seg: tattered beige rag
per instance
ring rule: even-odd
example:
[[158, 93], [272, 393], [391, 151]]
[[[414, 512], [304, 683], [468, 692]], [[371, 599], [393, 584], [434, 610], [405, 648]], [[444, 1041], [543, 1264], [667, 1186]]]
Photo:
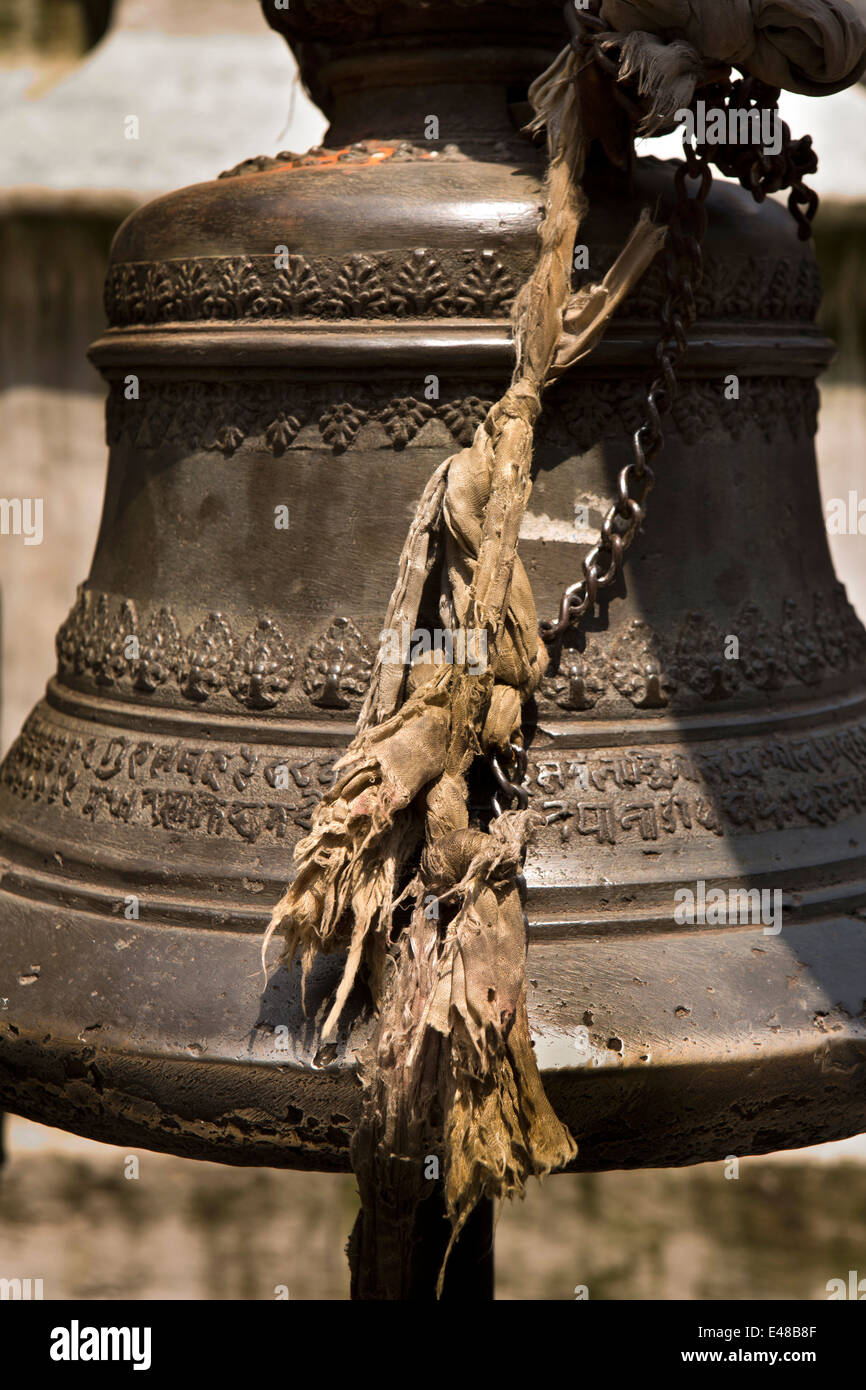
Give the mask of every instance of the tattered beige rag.
[[[527, 844], [542, 818], [533, 811], [505, 812], [484, 831], [469, 824], [466, 777], [477, 756], [504, 753], [521, 739], [521, 707], [539, 686], [547, 662], [529, 582], [517, 553], [518, 534], [529, 495], [534, 429], [545, 387], [593, 349], [614, 310], [647, 270], [667, 235], [644, 213], [604, 281], [571, 295], [574, 243], [584, 207], [581, 183], [587, 150], [577, 90], [577, 58], [568, 47], [529, 91], [539, 127], [546, 127], [550, 155], [538, 262], [512, 313], [517, 364], [509, 388], [479, 427], [472, 444], [438, 466], [418, 504], [385, 621], [386, 634], [416, 629], [424, 615], [436, 610], [440, 627], [467, 639], [452, 663], [432, 657], [407, 667], [381, 647], [353, 741], [295, 854], [296, 878], [275, 910], [262, 952], [275, 930], [283, 932], [287, 959], [299, 952], [305, 974], [317, 953], [348, 952], [342, 980], [322, 1029], [322, 1042], [333, 1038], [352, 987], [362, 972], [378, 1009], [378, 1030], [361, 1067], [365, 1101], [351, 1156], [361, 1195], [361, 1213], [350, 1245], [354, 1297], [400, 1297], [409, 1289], [416, 1209], [431, 1188], [423, 1172], [426, 1157], [441, 1154], [453, 1241], [478, 1199], [521, 1195], [528, 1179], [569, 1163], [577, 1147], [548, 1104], [534, 1057], [526, 1014], [526, 926], [519, 885]], [[745, 65], [767, 81], [803, 90], [834, 86], [857, 69], [857, 20], [839, 0], [700, 4], [683, 0], [605, 0], [602, 18], [628, 36], [627, 60], [641, 77], [655, 120], [664, 117], [675, 78], [678, 104], [687, 104], [705, 67], [719, 61]], [[472, 661], [482, 635], [486, 643], [486, 664]]]
[[[316, 815], [311, 834], [296, 847], [296, 878], [275, 911], [270, 928], [284, 931], [287, 957], [299, 951], [305, 973], [317, 952], [349, 949], [341, 984], [322, 1028], [322, 1042], [332, 1038], [361, 966], [379, 1009], [378, 1037], [364, 1065], [364, 1113], [353, 1144], [353, 1165], [361, 1189], [362, 1258], [354, 1259], [358, 1297], [373, 1295], [385, 1283], [394, 1298], [409, 1274], [414, 1212], [424, 1195], [423, 1156], [442, 1153], [447, 1207], [456, 1234], [480, 1197], [523, 1193], [526, 1178], [558, 1168], [575, 1156], [575, 1143], [549, 1106], [532, 1050], [525, 1001], [525, 920], [518, 885], [528, 839], [542, 818], [531, 812], [504, 813], [485, 831], [469, 827], [466, 774], [479, 753], [502, 753], [521, 736], [521, 709], [544, 676], [546, 660], [530, 585], [517, 553], [517, 538], [531, 486], [532, 440], [545, 386], [593, 348], [610, 316], [657, 255], [666, 235], [644, 214], [603, 283], [571, 296], [574, 244], [583, 206], [580, 185], [585, 155], [575, 83], [575, 56], [569, 49], [532, 89], [531, 99], [548, 132], [550, 158], [539, 262], [513, 309], [517, 361], [509, 391], [492, 407], [470, 445], [437, 467], [416, 510], [385, 621], [385, 632], [415, 631], [425, 598], [438, 583], [438, 624], [468, 639], [463, 651], [477, 655], [483, 637], [488, 660], [389, 664], [382, 645], [354, 738]], [[392, 933], [397, 905], [405, 905], [406, 921], [395, 945]], [[374, 1271], [375, 1289], [366, 1289], [361, 1268]]]
[[[572, 261], [583, 201], [580, 185], [585, 157], [575, 80], [577, 59], [568, 50], [536, 84], [530, 97], [549, 134], [550, 158], [538, 265], [518, 298], [513, 317], [517, 361], [509, 389], [480, 425], [471, 444], [437, 468], [420, 502], [404, 548], [384, 631], [414, 630], [437, 582], [440, 627], [465, 637], [464, 652], [476, 655], [486, 641], [486, 660], [427, 661], [406, 668], [381, 647], [353, 743], [337, 765], [336, 781], [317, 809], [311, 833], [296, 848], [296, 878], [274, 913], [270, 931], [282, 930], [289, 959], [299, 950], [305, 972], [318, 952], [348, 950], [343, 978], [322, 1029], [322, 1042], [331, 1039], [361, 968], [381, 1013], [376, 1045], [366, 1061], [364, 1118], [352, 1149], [363, 1200], [379, 1223], [377, 1266], [390, 1262], [382, 1245], [397, 1242], [392, 1265], [404, 1264], [425, 1154], [444, 1150], [446, 1203], [456, 1233], [479, 1198], [521, 1193], [528, 1177], [568, 1163], [577, 1148], [546, 1100], [532, 1049], [525, 1007], [526, 927], [519, 887], [527, 841], [542, 818], [531, 812], [505, 813], [484, 830], [469, 828], [466, 775], [478, 754], [503, 753], [521, 737], [521, 707], [540, 685], [547, 662], [529, 581], [517, 554], [518, 535], [529, 494], [534, 430], [545, 386], [593, 348], [615, 308], [641, 277], [665, 241], [665, 233], [644, 213], [603, 283], [571, 296]], [[397, 903], [405, 907], [406, 921], [395, 947], [391, 937]], [[392, 1219], [382, 1219], [392, 1190]]]

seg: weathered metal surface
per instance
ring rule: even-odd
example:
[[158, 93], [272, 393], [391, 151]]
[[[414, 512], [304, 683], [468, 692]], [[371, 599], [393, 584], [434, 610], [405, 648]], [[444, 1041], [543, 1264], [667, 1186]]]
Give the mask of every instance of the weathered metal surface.
[[[120, 229], [108, 274], [109, 327], [92, 352], [108, 380], [111, 457], [104, 512], [91, 572], [58, 639], [58, 672], [2, 767], [0, 1099], [4, 1108], [111, 1141], [238, 1163], [343, 1168], [359, 1099], [351, 1065], [365, 1033], [362, 998], [333, 1055], [317, 1056], [312, 1015], [339, 972], [339, 961], [318, 966], [303, 1014], [298, 978], [281, 969], [265, 987], [257, 961], [262, 931], [359, 707], [408, 520], [432, 467], [470, 435], [509, 375], [508, 308], [535, 255], [542, 163], [509, 114], [546, 54], [515, 41], [517, 6], [493, 47], [475, 5], [442, 15], [407, 5], [390, 8], [385, 34], [364, 17], [361, 59], [333, 51], [300, 5], [287, 23], [308, 25], [303, 67], [333, 109], [335, 158], [254, 160], [244, 172], [156, 200]], [[786, 212], [721, 184], [710, 194], [704, 282], [646, 528], [597, 615], [547, 678], [530, 720], [530, 798], [550, 817], [528, 863], [530, 1017], [549, 1095], [580, 1141], [583, 1168], [679, 1163], [832, 1139], [866, 1128], [866, 780], [866, 636], [830, 569], [815, 471], [816, 376], [832, 350], [814, 326], [818, 273]], [[536, 480], [520, 548], [542, 613], [555, 612], [614, 493], [652, 372], [661, 281], [652, 271], [588, 362], [552, 392], [538, 434]], [[673, 205], [671, 169], [645, 160], [633, 182], [596, 170], [585, 229], [592, 278], [604, 272], [644, 202]], [[782, 890], [784, 927], [676, 925], [673, 893], [697, 884]], [[439, 118], [441, 141], [423, 140], [431, 106]], [[723, 655], [729, 634], [740, 637], [740, 660]], [[739, 375], [739, 398], [726, 398], [727, 374]]]

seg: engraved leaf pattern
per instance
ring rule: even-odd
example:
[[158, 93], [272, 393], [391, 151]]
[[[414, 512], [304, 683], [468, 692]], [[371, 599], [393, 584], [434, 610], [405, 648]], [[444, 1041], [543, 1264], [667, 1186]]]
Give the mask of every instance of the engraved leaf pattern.
[[379, 414], [379, 418], [389, 439], [395, 448], [403, 448], [412, 440], [427, 420], [433, 416], [433, 410], [429, 404], [411, 397], [401, 397], [390, 401]]
[[289, 688], [293, 665], [293, 656], [279, 626], [270, 619], [261, 619], [230, 664], [228, 683], [231, 692], [239, 702], [252, 709], [270, 709]]
[[131, 663], [127, 653], [131, 650], [130, 639], [139, 637], [139, 626], [135, 604], [130, 600], [125, 600], [121, 605], [117, 619], [111, 624], [104, 659], [103, 672], [106, 683], [117, 683], [129, 674]]
[[552, 699], [563, 709], [578, 711], [592, 709], [606, 692], [605, 663], [598, 659], [589, 659], [573, 651], [565, 651], [557, 675], [548, 678], [546, 685]]
[[238, 450], [245, 441], [245, 432], [240, 424], [232, 423], [226, 423], [215, 429], [209, 442], [206, 447], [220, 452], [229, 457]]
[[206, 268], [198, 261], [176, 261], [172, 267], [172, 292], [169, 305], [173, 317], [182, 320], [206, 319], [212, 317], [215, 309], [211, 283]]
[[67, 675], [81, 675], [86, 668], [87, 629], [91, 599], [91, 591], [85, 589], [84, 585], [79, 585], [75, 602], [69, 614], [58, 630], [55, 641], [59, 673]]
[[372, 669], [372, 656], [356, 626], [346, 617], [335, 620], [330, 627], [310, 648], [305, 665], [303, 687], [312, 702], [324, 708], [344, 709], [364, 695]]
[[441, 417], [455, 440], [465, 448], [471, 444], [478, 426], [483, 422], [493, 402], [472, 396], [460, 400], [453, 400], [443, 404], [440, 411]]
[[728, 699], [740, 685], [738, 663], [725, 657], [725, 646], [723, 634], [701, 613], [689, 613], [681, 626], [676, 646], [675, 665], [679, 679], [693, 689], [705, 700]]
[[297, 414], [289, 414], [282, 410], [270, 423], [265, 430], [265, 443], [272, 453], [279, 458], [291, 445], [301, 429], [303, 421]]
[[288, 266], [281, 268], [275, 279], [268, 301], [268, 311], [274, 315], [285, 314], [290, 317], [315, 317], [321, 312], [323, 305], [323, 295], [318, 278], [305, 258], [294, 253], [288, 257]]
[[97, 684], [106, 684], [104, 666], [108, 644], [110, 640], [111, 614], [109, 600], [107, 594], [100, 594], [91, 614], [91, 618], [86, 631], [86, 642], [84, 656], [86, 664], [93, 672]]
[[357, 252], [337, 275], [328, 307], [338, 316], [349, 317], [374, 317], [386, 314], [388, 295], [375, 261]]
[[492, 315], [510, 306], [516, 292], [514, 284], [506, 268], [491, 250], [484, 250], [467, 271], [456, 299], [456, 306], [459, 314], [475, 316]]
[[366, 411], [358, 410], [349, 402], [339, 402], [324, 413], [319, 422], [319, 427], [323, 440], [338, 453], [343, 452], [351, 445], [368, 416]]
[[772, 690], [779, 689], [784, 685], [786, 676], [785, 663], [776, 639], [777, 635], [769, 630], [757, 605], [753, 603], [745, 603], [741, 607], [732, 627], [732, 631], [739, 639], [739, 658], [742, 672], [746, 680], [759, 689]]
[[[394, 265], [392, 253], [354, 254], [347, 263], [293, 253], [287, 266], [276, 265], [273, 256], [220, 257], [113, 265], [106, 276], [104, 299], [109, 324], [121, 326], [141, 322], [235, 319], [245, 316], [365, 318], [387, 315], [438, 317], [449, 313], [493, 315], [506, 311], [528, 268], [519, 259], [507, 261], [488, 248], [473, 261], [446, 249], [417, 248]], [[699, 318], [813, 321], [820, 303], [820, 276], [815, 260], [729, 255], [707, 259], [697, 297]], [[656, 320], [667, 293], [665, 275], [654, 265], [626, 300], [620, 315]], [[593, 247], [593, 271], [575, 270], [574, 287], [603, 275], [614, 259], [614, 248]]]
[[251, 315], [259, 315], [265, 313], [266, 303], [262, 291], [262, 283], [248, 259], [231, 259], [223, 262], [214, 292], [214, 306], [220, 318], [236, 319]]
[[[558, 669], [544, 680], [543, 695], [566, 709], [589, 709], [616, 690], [638, 707], [654, 708], [667, 702], [725, 698], [743, 681], [761, 690], [795, 682], [811, 686], [836, 670], [861, 668], [866, 662], [866, 632], [840, 583], [827, 593], [816, 593], [807, 609], [787, 598], [775, 623], [754, 603], [745, 603], [721, 631], [705, 614], [691, 613], [680, 629], [674, 650], [642, 620], [636, 620], [605, 649], [596, 635], [593, 651], [585, 656], [566, 648]], [[279, 625], [265, 617], [235, 639], [228, 619], [218, 612], [208, 613], [185, 638], [171, 608], [165, 606], [149, 617], [139, 617], [135, 603], [81, 587], [56, 639], [59, 677], [89, 680], [94, 686], [127, 681], [142, 693], [165, 688], [200, 703], [225, 690], [249, 709], [271, 708], [290, 687], [295, 659]], [[347, 618], [337, 618], [309, 648], [303, 671], [303, 688], [310, 700], [337, 709], [364, 694], [373, 657], [358, 628]], [[725, 660], [723, 631], [740, 636], [740, 661]], [[131, 636], [138, 636], [138, 651], [128, 645]]]
[[632, 701], [636, 707], [655, 709], [666, 707], [678, 686], [666, 644], [643, 620], [634, 619], [626, 632], [613, 645], [610, 662], [611, 679], [617, 690]]
[[399, 267], [394, 278], [392, 293], [392, 308], [397, 314], [405, 316], [444, 315], [450, 313], [450, 290], [448, 282], [435, 255], [420, 247], [414, 251], [408, 261]]
[[[292, 446], [305, 420], [315, 411], [324, 439], [339, 451], [354, 444], [361, 424], [376, 420], [393, 448], [403, 448], [430, 417], [440, 419], [457, 442], [468, 446], [491, 404], [473, 394], [431, 402], [408, 394], [418, 382], [404, 382], [404, 394], [390, 395], [395, 388], [384, 383], [372, 390], [355, 384], [350, 399], [335, 401], [329, 388], [306, 383], [300, 386], [268, 381], [233, 383], [191, 380], [150, 383], [143, 401], [125, 400], [122, 381], [111, 383], [106, 420], [107, 439], [112, 446], [129, 443], [140, 449], [155, 449], [171, 443], [194, 449], [218, 450], [229, 457], [249, 438], [278, 455]], [[819, 393], [811, 379], [741, 378], [739, 400], [726, 400], [723, 381], [685, 381], [674, 407], [674, 423], [688, 442], [694, 443], [719, 430], [736, 440], [756, 424], [775, 440], [783, 429], [796, 436], [806, 431], [814, 433]], [[600, 381], [554, 388], [541, 424], [540, 438], [581, 454], [603, 438], [627, 438], [641, 419], [641, 394], [634, 381]]]
[[233, 648], [230, 626], [219, 613], [211, 613], [196, 627], [188, 640], [185, 667], [181, 675], [184, 694], [193, 700], [203, 701], [221, 688], [231, 659]]
[[177, 678], [183, 658], [183, 645], [180, 631], [170, 607], [162, 607], [150, 620], [141, 638], [140, 645], [140, 657], [136, 671], [136, 686], [149, 693], [173, 678]]
[[815, 593], [813, 601], [813, 629], [818, 635], [824, 660], [829, 667], [836, 671], [844, 669], [847, 661], [847, 636], [842, 614], [839, 607], [837, 594], [832, 595], [828, 600], [826, 596]]
[[781, 626], [782, 644], [789, 670], [796, 680], [808, 685], [815, 685], [821, 680], [823, 668], [823, 660], [814, 637], [793, 599], [787, 597], [783, 604], [783, 618]]

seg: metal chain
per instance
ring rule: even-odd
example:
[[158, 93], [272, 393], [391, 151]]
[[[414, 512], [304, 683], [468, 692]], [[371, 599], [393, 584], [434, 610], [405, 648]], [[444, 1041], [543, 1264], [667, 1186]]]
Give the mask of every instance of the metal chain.
[[[598, 541], [583, 560], [583, 577], [563, 592], [558, 620], [539, 622], [539, 633], [547, 646], [556, 647], [566, 632], [594, 606], [598, 593], [615, 582], [625, 557], [645, 518], [648, 498], [655, 479], [651, 463], [663, 446], [662, 418], [672, 410], [678, 391], [675, 369], [688, 347], [688, 331], [697, 315], [695, 294], [702, 276], [703, 260], [701, 245], [707, 226], [706, 200], [713, 182], [709, 161], [684, 139], [684, 161], [678, 165], [675, 181], [676, 205], [672, 214], [663, 256], [668, 291], [660, 312], [661, 334], [655, 346], [656, 374], [645, 396], [645, 418], [632, 437], [633, 460], [618, 473], [618, 495], [605, 516]], [[502, 792], [524, 809], [529, 800], [524, 781], [527, 765], [527, 753], [520, 743], [509, 745], [510, 777], [503, 771], [501, 758], [489, 756], [489, 765]], [[498, 793], [490, 803], [497, 818], [502, 812]], [[689, 191], [687, 180], [700, 180], [694, 193]]]
[[[702, 244], [708, 222], [706, 203], [713, 181], [711, 162], [725, 175], [737, 177], [759, 203], [770, 193], [791, 188], [788, 204], [802, 240], [812, 236], [812, 222], [818, 207], [818, 194], [806, 187], [804, 177], [816, 171], [818, 162], [809, 135], [795, 142], [785, 122], [779, 155], [766, 155], [756, 143], [713, 146], [683, 140], [684, 160], [677, 166], [675, 178], [676, 203], [671, 216], [663, 254], [667, 291], [660, 313], [661, 333], [654, 348], [657, 372], [646, 395], [644, 419], [632, 436], [633, 460], [618, 473], [618, 496], [606, 513], [598, 540], [583, 560], [583, 577], [563, 591], [558, 618], [539, 622], [539, 635], [549, 648], [557, 649], [566, 633], [593, 609], [599, 592], [613, 585], [621, 570], [625, 555], [642, 527], [655, 477], [651, 464], [665, 444], [661, 419], [672, 411], [678, 392], [676, 369], [688, 347], [688, 333], [697, 316], [696, 296], [703, 274]], [[593, 61], [610, 77], [612, 93], [635, 127], [645, 114], [632, 88], [631, 95], [619, 78], [619, 63], [608, 55], [615, 45], [598, 42], [606, 27], [596, 12], [575, 9], [571, 2], [565, 6], [565, 16], [573, 48], [582, 67]], [[726, 81], [701, 90], [734, 110], [776, 110], [780, 92], [751, 77], [733, 83]], [[514, 781], [504, 772], [499, 758], [491, 756], [488, 762], [501, 791], [523, 809], [529, 802], [524, 782], [528, 756], [521, 744], [511, 743], [507, 761], [512, 765]], [[502, 813], [498, 794], [491, 801], [496, 817]], [[699, 182], [692, 192], [688, 180]]]
[[[663, 257], [667, 293], [660, 312], [661, 333], [654, 349], [657, 372], [646, 394], [644, 419], [632, 436], [633, 460], [618, 473], [618, 495], [604, 518], [599, 539], [583, 560], [583, 577], [563, 592], [558, 619], [541, 621], [539, 632], [547, 646], [557, 646], [567, 631], [592, 610], [599, 592], [615, 583], [625, 556], [645, 519], [648, 499], [655, 478], [651, 463], [663, 446], [662, 418], [672, 410], [679, 390], [675, 372], [688, 346], [688, 332], [697, 317], [696, 294], [703, 274], [702, 242], [707, 226], [706, 200], [712, 185], [712, 171], [707, 159], [684, 138], [684, 161], [678, 165], [675, 178], [676, 205], [671, 216]], [[699, 180], [693, 193], [687, 181]]]
[[[519, 810], [527, 809], [529, 802], [529, 794], [525, 784], [526, 773], [528, 768], [528, 753], [521, 743], [511, 742], [509, 746], [509, 761], [513, 764], [514, 770], [513, 779], [508, 777], [502, 769], [500, 758], [495, 755], [489, 755], [489, 765], [501, 791], [508, 797], [516, 799]], [[490, 801], [496, 818], [502, 815], [502, 806], [498, 794], [494, 794]]]
[[[696, 317], [695, 295], [702, 277], [702, 242], [707, 226], [706, 200], [712, 184], [712, 162], [726, 175], [737, 177], [759, 203], [769, 194], [791, 188], [788, 204], [802, 240], [810, 238], [819, 196], [805, 185], [804, 178], [817, 170], [818, 161], [809, 135], [795, 141], [784, 121], [779, 155], [766, 155], [757, 142], [712, 146], [683, 139], [684, 162], [677, 166], [675, 181], [677, 198], [663, 254], [668, 291], [660, 314], [662, 333], [654, 351], [659, 372], [646, 396], [646, 418], [633, 436], [634, 461], [619, 473], [617, 498], [605, 516], [599, 539], [583, 561], [583, 577], [563, 592], [558, 619], [541, 621], [538, 632], [549, 647], [556, 647], [567, 632], [593, 608], [598, 593], [616, 581], [626, 552], [642, 526], [654, 477], [650, 463], [664, 444], [660, 418], [671, 410], [677, 395], [675, 370], [687, 347], [687, 334]], [[619, 66], [602, 48], [599, 35], [605, 26], [596, 13], [577, 12], [570, 3], [565, 11], [573, 48], [583, 62], [595, 61], [612, 79], [612, 92], [636, 125], [644, 115], [634, 93], [630, 96], [619, 80]], [[701, 90], [734, 110], [776, 110], [780, 91], [750, 77], [734, 82], [726, 81]], [[694, 196], [687, 192], [686, 179], [701, 180]]]
[[[800, 238], [807, 241], [812, 235], [812, 224], [819, 205], [818, 193], [806, 186], [805, 178], [818, 170], [818, 158], [809, 135], [795, 140], [787, 123], [781, 122], [782, 137], [778, 154], [766, 154], [759, 142], [714, 145], [711, 156], [706, 145], [699, 145], [700, 152], [707, 155], [723, 174], [737, 178], [759, 204], [769, 195], [790, 188], [788, 207], [797, 224]], [[751, 76], [704, 89], [708, 107], [714, 95], [728, 106], [729, 110], [761, 113], [768, 110], [778, 115], [779, 90]]]

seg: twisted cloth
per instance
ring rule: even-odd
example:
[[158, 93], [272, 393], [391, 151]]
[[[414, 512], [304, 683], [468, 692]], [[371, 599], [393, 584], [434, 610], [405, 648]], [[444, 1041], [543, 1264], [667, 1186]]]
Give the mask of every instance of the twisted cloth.
[[655, 132], [671, 122], [677, 109], [688, 107], [698, 86], [716, 76], [720, 68], [735, 67], [772, 86], [811, 96], [827, 95], [854, 84], [866, 70], [863, 25], [847, 0], [603, 0], [599, 17], [609, 28], [608, 41], [621, 45], [623, 79], [637, 78], [639, 92], [651, 107], [641, 130]]
[[[527, 844], [543, 818], [531, 810], [504, 812], [484, 830], [470, 824], [466, 780], [476, 757], [504, 752], [521, 737], [521, 707], [539, 686], [546, 666], [529, 579], [517, 554], [518, 533], [529, 495], [534, 430], [545, 386], [593, 349], [613, 312], [662, 248], [666, 233], [644, 212], [604, 281], [571, 295], [574, 242], [585, 207], [581, 185], [587, 149], [575, 53], [568, 47], [529, 91], [538, 128], [546, 128], [549, 157], [538, 263], [515, 303], [513, 322], [516, 362], [510, 386], [479, 427], [472, 443], [437, 467], [423, 494], [406, 540], [384, 627], [391, 634], [435, 611], [445, 630], [486, 639], [486, 663], [429, 655], [409, 666], [381, 647], [355, 736], [295, 855], [296, 876], [274, 912], [262, 950], [279, 930], [288, 960], [299, 954], [305, 974], [318, 952], [346, 951], [344, 974], [320, 1033], [323, 1043], [333, 1038], [354, 983], [363, 974], [378, 1010], [378, 1027], [362, 1064], [363, 1110], [351, 1153], [362, 1209], [349, 1247], [355, 1298], [404, 1298], [408, 1292], [417, 1207], [430, 1191], [424, 1159], [441, 1154], [453, 1241], [479, 1198], [521, 1195], [528, 1179], [569, 1163], [577, 1147], [545, 1096], [532, 1048], [526, 1009], [526, 924], [519, 885]], [[752, 65], [765, 80], [831, 88], [856, 70], [864, 34], [842, 0], [689, 4], [682, 0], [605, 0], [601, 16], [623, 35], [660, 111], [668, 97], [657, 85], [657, 50], [692, 48], [691, 82], [717, 60]]]

